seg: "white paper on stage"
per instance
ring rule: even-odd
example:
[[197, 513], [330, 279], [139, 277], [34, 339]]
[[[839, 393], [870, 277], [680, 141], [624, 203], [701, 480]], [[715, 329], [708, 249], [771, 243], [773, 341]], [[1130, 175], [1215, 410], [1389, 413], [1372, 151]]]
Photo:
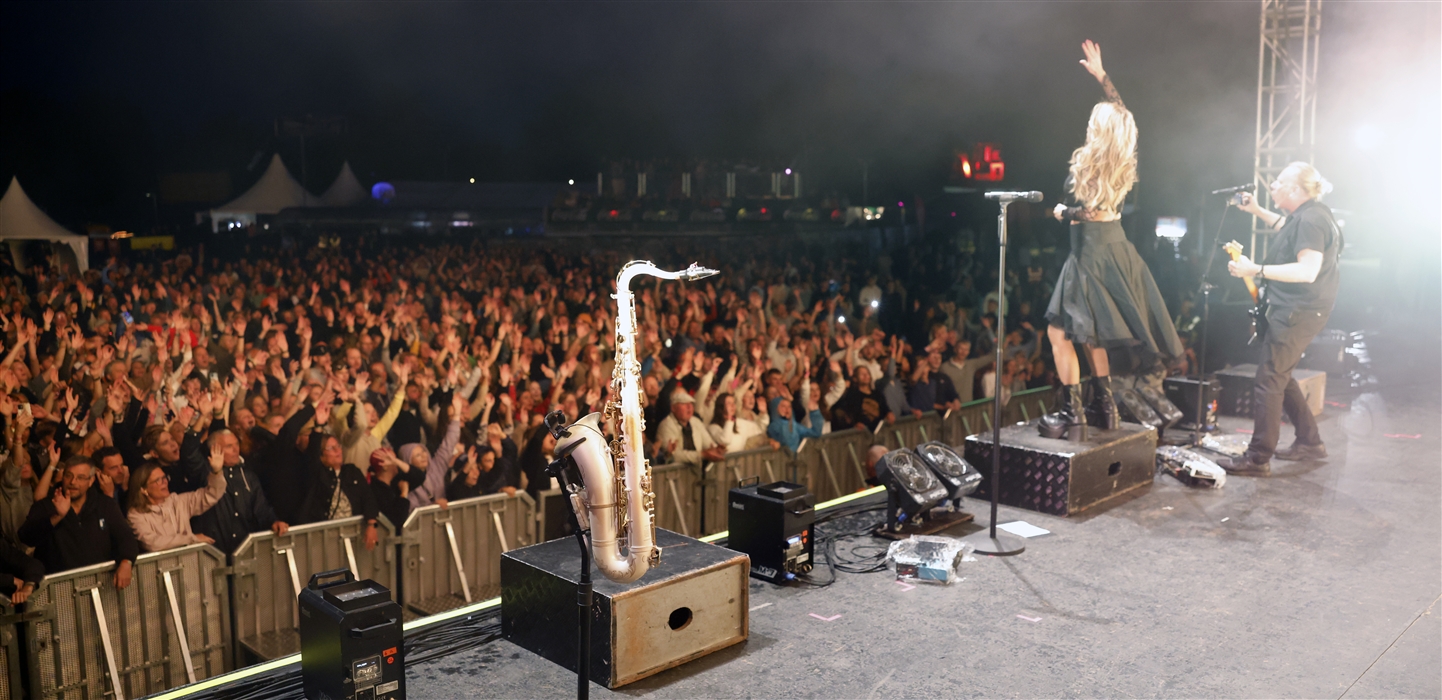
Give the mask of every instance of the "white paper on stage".
[[1025, 538], [1031, 538], [1052, 533], [1050, 531], [1031, 524], [1024, 521], [1015, 521], [996, 525], [998, 528], [1012, 534]]

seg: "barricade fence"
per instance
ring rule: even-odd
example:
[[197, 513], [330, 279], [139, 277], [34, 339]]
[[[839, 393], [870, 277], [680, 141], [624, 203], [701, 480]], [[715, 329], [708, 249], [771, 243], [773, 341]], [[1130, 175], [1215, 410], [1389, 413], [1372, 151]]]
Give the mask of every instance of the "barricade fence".
[[[363, 517], [292, 527], [284, 536], [255, 532], [242, 543], [227, 566], [224, 554], [204, 543], [139, 557], [129, 587], [120, 591], [113, 586], [114, 562], [48, 575], [20, 611], [0, 606], [0, 700], [22, 697], [20, 667], [27, 667], [24, 696], [32, 698], [135, 698], [207, 678], [259, 659], [271, 659], [299, 651], [297, 595], [312, 574], [341, 568], [389, 587], [409, 616], [431, 615], [498, 595], [500, 554], [565, 530], [551, 522], [570, 508], [559, 493], [543, 493], [558, 506], [542, 510], [524, 491], [513, 496], [498, 494], [417, 509], [398, 531], [382, 517], [378, 546], [365, 549]], [[875, 432], [851, 428], [807, 441], [796, 454], [769, 448], [736, 452], [709, 466], [669, 464], [652, 467], [657, 526], [696, 537], [726, 530], [728, 490], [753, 476], [763, 482], [790, 480], [806, 485], [820, 502], [865, 489], [865, 456], [872, 444], [909, 447], [932, 439], [960, 446], [967, 435], [991, 429], [991, 401], [984, 398], [942, 415], [933, 412], [899, 419]], [[1002, 413], [1006, 423], [1028, 420], [1049, 410], [1050, 388], [1014, 394]]]
[[133, 567], [131, 584], [121, 591], [113, 585], [116, 563], [105, 563], [47, 576], [28, 601], [22, 618], [27, 646], [30, 698], [136, 698], [223, 673], [234, 667], [224, 555], [209, 545], [197, 544], [140, 556]]
[[365, 517], [355, 516], [350, 518], [293, 526], [282, 536], [270, 532], [252, 533], [232, 554], [231, 580], [238, 652], [248, 654], [262, 661], [300, 651], [298, 595], [313, 574], [339, 569], [348, 569], [359, 579], [372, 579], [395, 591], [394, 547], [386, 544], [395, 537], [392, 525], [382, 516], [378, 528], [380, 541], [374, 549], [364, 547]]
[[500, 559], [504, 551], [537, 543], [538, 520], [535, 501], [524, 491], [512, 496], [497, 494], [450, 502], [446, 508], [433, 505], [414, 510], [408, 517], [396, 541], [401, 565], [401, 594], [398, 600], [406, 611], [428, 616], [498, 596], [500, 592]]
[[22, 665], [17, 624], [20, 620], [9, 601], [0, 596], [0, 664], [3, 664], [4, 673], [0, 675], [0, 700], [23, 697], [23, 692], [20, 681], [20, 666]]

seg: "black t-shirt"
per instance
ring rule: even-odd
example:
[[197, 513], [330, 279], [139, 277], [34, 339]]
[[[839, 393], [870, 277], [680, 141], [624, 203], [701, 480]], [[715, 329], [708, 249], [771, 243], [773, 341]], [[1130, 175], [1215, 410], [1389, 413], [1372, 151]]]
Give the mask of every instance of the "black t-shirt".
[[1265, 265], [1277, 265], [1295, 263], [1301, 250], [1308, 249], [1323, 252], [1324, 259], [1316, 278], [1312, 283], [1294, 283], [1267, 281], [1266, 298], [1271, 306], [1291, 309], [1330, 312], [1336, 299], [1339, 283], [1338, 259], [1343, 245], [1341, 233], [1329, 208], [1315, 200], [1309, 200], [1296, 209], [1269, 243]]

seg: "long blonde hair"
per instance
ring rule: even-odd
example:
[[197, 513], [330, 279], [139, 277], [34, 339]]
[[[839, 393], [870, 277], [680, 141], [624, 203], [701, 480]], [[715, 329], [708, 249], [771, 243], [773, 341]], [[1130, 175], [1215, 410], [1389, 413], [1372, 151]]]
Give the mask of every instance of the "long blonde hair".
[[1116, 103], [1108, 101], [1099, 103], [1093, 108], [1088, 124], [1086, 142], [1073, 152], [1070, 162], [1071, 190], [1080, 205], [1089, 211], [1119, 212], [1126, 196], [1137, 180], [1137, 130], [1133, 116], [1126, 108]]

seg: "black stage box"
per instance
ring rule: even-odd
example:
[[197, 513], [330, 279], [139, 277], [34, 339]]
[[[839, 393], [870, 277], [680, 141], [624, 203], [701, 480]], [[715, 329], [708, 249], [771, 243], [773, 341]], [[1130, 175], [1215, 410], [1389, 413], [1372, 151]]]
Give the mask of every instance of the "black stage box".
[[[1182, 430], [1192, 430], [1196, 428], [1197, 396], [1200, 384], [1197, 379], [1190, 377], [1169, 377], [1164, 380], [1163, 386], [1166, 398], [1182, 412], [1184, 418], [1175, 427]], [[1206, 392], [1202, 408], [1205, 419], [1202, 424], [1210, 431], [1216, 425], [1217, 409], [1216, 403], [1221, 395], [1221, 382], [1214, 375], [1205, 381]]]
[[[1216, 375], [1221, 384], [1219, 412], [1224, 415], [1244, 417], [1253, 417], [1256, 364], [1242, 364], [1217, 372]], [[1299, 384], [1309, 408], [1314, 416], [1320, 415], [1324, 407], [1327, 374], [1322, 371], [1296, 368], [1291, 375]]]
[[[1119, 496], [1151, 484], [1154, 478], [1157, 434], [1153, 428], [1124, 422], [1118, 430], [1106, 431], [1089, 426], [1086, 440], [1081, 442], [1045, 438], [1038, 435], [1036, 423], [1032, 422], [1003, 427], [1000, 432], [1002, 446], [999, 503], [1053, 515], [1068, 516], [1102, 505]], [[965, 458], [987, 475], [973, 497], [989, 500], [991, 493], [992, 434], [988, 432], [966, 437]]]
[[[403, 700], [406, 696], [402, 611], [387, 588], [372, 580], [357, 581], [348, 569], [313, 574], [308, 586], [299, 593], [300, 628], [303, 686], [306, 698], [376, 700]], [[321, 583], [340, 578], [332, 583]]]
[[[592, 606], [592, 681], [612, 689], [746, 640], [748, 633], [749, 558], [742, 554], [658, 528], [656, 538], [663, 551], [660, 567], [652, 568], [635, 583], [613, 583], [593, 568], [594, 594]], [[577, 588], [581, 555], [573, 537], [513, 550], [502, 555], [500, 567], [502, 591], [502, 633], [508, 640], [574, 672], [576, 668]]]

